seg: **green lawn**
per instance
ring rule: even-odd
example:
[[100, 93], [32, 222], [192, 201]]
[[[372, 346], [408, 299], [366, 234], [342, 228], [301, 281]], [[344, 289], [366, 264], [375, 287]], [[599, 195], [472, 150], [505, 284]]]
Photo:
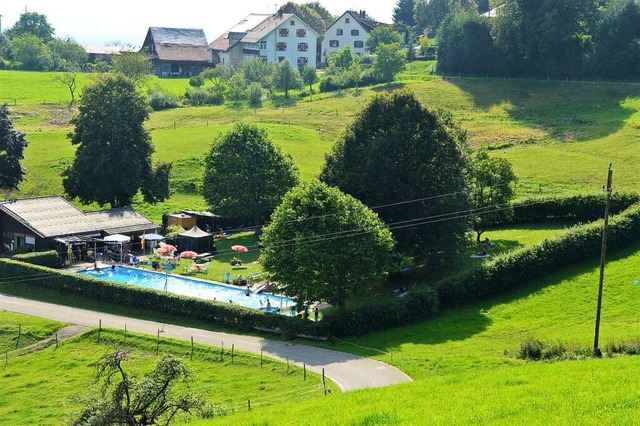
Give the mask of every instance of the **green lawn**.
[[253, 408], [261, 410], [278, 403], [283, 399], [294, 402], [322, 397], [320, 377], [309, 371], [305, 382], [302, 369], [265, 359], [261, 369], [259, 356], [235, 352], [232, 363], [230, 348], [226, 348], [221, 361], [219, 348], [196, 345], [192, 360], [190, 344], [168, 339], [161, 339], [159, 356], [155, 353], [156, 339], [128, 333], [125, 342], [123, 330], [102, 331], [99, 344], [96, 329], [79, 337], [61, 343], [59, 348], [52, 347], [17, 358], [11, 358], [8, 364], [0, 373], [0, 425], [31, 424], [54, 425], [61, 424], [67, 412], [79, 408], [71, 397], [88, 391], [97, 392], [91, 387], [95, 371], [94, 363], [101, 355], [111, 352], [116, 348], [132, 350], [131, 362], [124, 364], [131, 370], [138, 373], [148, 371], [163, 354], [170, 353], [183, 359], [195, 375], [196, 380], [191, 388], [219, 411], [231, 413], [246, 410], [247, 400], [251, 400]]
[[[636, 85], [546, 82], [513, 80], [460, 79], [444, 81], [438, 77], [423, 78], [428, 65], [414, 62], [411, 74], [407, 69], [400, 77], [402, 83], [326, 94], [316, 94], [311, 98], [269, 101], [259, 108], [219, 106], [215, 107], [186, 107], [152, 113], [147, 125], [156, 147], [155, 159], [174, 162], [174, 171], [171, 184], [174, 195], [167, 201], [151, 207], [137, 198], [133, 206], [157, 221], [163, 213], [186, 209], [207, 209], [199, 190], [205, 157], [214, 138], [237, 121], [253, 122], [265, 127], [272, 140], [293, 157], [304, 181], [316, 177], [334, 141], [376, 92], [405, 87], [413, 91], [426, 107], [449, 109], [467, 132], [471, 146], [491, 146], [494, 154], [506, 157], [511, 161], [520, 180], [517, 190], [518, 197], [542, 194], [548, 195], [599, 189], [605, 181], [608, 162], [614, 162], [614, 189], [619, 190], [640, 190], [636, 176], [640, 153], [637, 149], [640, 102], [640, 90]], [[73, 158], [75, 148], [66, 140], [71, 112], [64, 106], [41, 102], [47, 99], [64, 99], [66, 88], [53, 80], [53, 73], [33, 73], [14, 71], [0, 71], [1, 99], [18, 99], [13, 107], [18, 129], [26, 132], [31, 143], [26, 151], [24, 164], [28, 178], [17, 191], [6, 195], [21, 197], [62, 193], [60, 172]], [[160, 86], [175, 94], [180, 94], [189, 86], [186, 79], [154, 79], [148, 84], [152, 87]], [[92, 79], [92, 75], [81, 75], [79, 87]]]
[[[0, 310], [0, 354], [4, 354], [8, 351], [12, 351], [16, 349], [16, 343], [18, 343], [18, 348], [23, 348], [48, 338], [58, 330], [62, 328], [65, 324], [57, 321], [50, 320], [26, 316], [3, 311]], [[20, 339], [17, 338], [20, 333]]]
[[[330, 348], [358, 353], [391, 363], [409, 374], [416, 382], [390, 388], [360, 391], [331, 397], [331, 402], [315, 401], [222, 419], [221, 424], [290, 424], [303, 417], [308, 424], [418, 424], [423, 423], [448, 424], [456, 423], [521, 424], [635, 424], [640, 407], [636, 379], [640, 371], [637, 357], [620, 357], [591, 360], [551, 362], [525, 362], [505, 355], [505, 351], [513, 351], [525, 340], [530, 338], [588, 346], [592, 345], [598, 276], [598, 261], [571, 267], [562, 272], [525, 286], [514, 293], [477, 303], [468, 307], [445, 312], [430, 321], [351, 339], [347, 342], [332, 344]], [[613, 255], [607, 267], [600, 340], [602, 348], [608, 342], [640, 336], [640, 326], [637, 320], [637, 303], [639, 288], [632, 283], [640, 277], [640, 245]]]

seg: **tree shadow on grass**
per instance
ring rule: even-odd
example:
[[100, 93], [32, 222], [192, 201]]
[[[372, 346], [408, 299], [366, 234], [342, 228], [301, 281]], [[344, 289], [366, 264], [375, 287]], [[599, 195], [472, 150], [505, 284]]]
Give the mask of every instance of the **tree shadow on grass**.
[[[573, 277], [592, 272], [598, 265], [598, 258], [592, 258], [578, 264], [570, 265], [560, 271], [550, 272], [547, 276], [522, 285], [504, 294], [481, 300], [464, 307], [448, 309], [442, 312], [437, 316], [419, 323], [396, 328], [367, 336], [365, 346], [372, 346], [376, 349], [369, 350], [365, 348], [354, 346], [353, 351], [366, 356], [380, 355], [380, 351], [388, 352], [406, 343], [425, 345], [430, 345], [464, 340], [484, 331], [491, 325], [492, 321], [488, 314], [494, 307], [513, 303], [526, 298]], [[640, 250], [640, 243], [611, 253], [608, 260], [610, 262], [628, 257]]]
[[283, 96], [275, 96], [270, 100], [275, 108], [295, 107], [298, 103], [300, 99], [296, 96], [291, 95], [287, 97]]
[[626, 120], [637, 111], [632, 108], [622, 106], [622, 102], [627, 98], [640, 96], [640, 87], [622, 84], [600, 84], [581, 82], [554, 82], [527, 80], [469, 79], [453, 79], [448, 81], [471, 96], [476, 107], [488, 111], [494, 107], [504, 105], [507, 112], [516, 121], [545, 130], [549, 135], [562, 141], [588, 141], [602, 138], [615, 133], [623, 127]]
[[372, 92], [373, 91], [377, 93], [384, 92], [391, 92], [404, 88], [406, 85], [403, 83], [399, 83], [394, 83], [382, 85], [379, 85], [375, 87], [372, 88]]

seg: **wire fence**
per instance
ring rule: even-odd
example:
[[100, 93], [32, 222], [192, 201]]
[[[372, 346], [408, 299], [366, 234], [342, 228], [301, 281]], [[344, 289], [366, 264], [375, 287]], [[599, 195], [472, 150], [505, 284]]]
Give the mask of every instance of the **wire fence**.
[[[101, 319], [96, 328], [84, 333], [85, 338], [111, 348], [135, 348], [160, 355], [164, 353], [182, 354], [183, 359], [195, 360], [232, 365], [240, 365], [269, 370], [273, 373], [289, 377], [298, 377], [301, 384], [291, 389], [271, 394], [258, 394], [245, 400], [235, 400], [222, 403], [207, 403], [203, 412], [205, 416], [216, 417], [228, 415], [265, 407], [282, 402], [304, 400], [315, 396], [330, 395], [332, 390], [326, 379], [323, 368], [320, 377], [315, 374], [308, 374], [305, 362], [300, 367], [287, 360], [283, 362], [265, 356], [262, 350], [259, 355], [245, 352], [236, 352], [234, 344], [228, 345], [221, 341], [220, 347], [197, 343], [192, 336], [189, 344], [175, 339], [162, 337], [164, 326], [156, 332], [155, 350], [150, 348], [150, 338], [144, 335], [142, 343], [133, 337], [126, 324], [122, 330], [102, 327]], [[57, 350], [62, 342], [56, 333], [47, 338], [40, 338], [26, 330], [21, 324], [12, 329], [5, 329], [3, 335], [12, 335], [16, 345], [4, 351], [2, 363], [4, 370], [11, 368], [12, 362], [32, 353], [49, 349]]]

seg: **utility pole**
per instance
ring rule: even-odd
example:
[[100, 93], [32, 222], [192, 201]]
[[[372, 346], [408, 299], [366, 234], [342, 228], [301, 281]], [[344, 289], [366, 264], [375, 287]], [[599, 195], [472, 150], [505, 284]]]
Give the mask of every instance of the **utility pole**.
[[608, 225], [610, 202], [612, 190], [612, 175], [613, 177], [612, 163], [609, 164], [608, 177], [606, 189], [606, 199], [604, 223], [603, 232], [601, 252], [600, 272], [598, 294], [594, 341], [594, 355], [598, 357], [602, 357], [602, 353], [599, 347], [599, 331], [601, 315], [603, 284], [606, 256], [607, 241], [608, 233]]

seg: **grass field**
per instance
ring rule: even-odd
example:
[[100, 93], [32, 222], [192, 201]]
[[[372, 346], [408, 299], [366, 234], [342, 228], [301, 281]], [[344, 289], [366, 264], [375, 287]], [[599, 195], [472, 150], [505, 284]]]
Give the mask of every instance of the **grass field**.
[[43, 319], [0, 311], [0, 352], [1, 354], [31, 345], [49, 337], [58, 330], [62, 328], [64, 324], [57, 321]]
[[[376, 424], [599, 424], [603, 423], [636, 424], [640, 405], [636, 376], [640, 371], [636, 356], [559, 362], [525, 362], [505, 355], [505, 351], [514, 351], [525, 340], [530, 338], [588, 346], [592, 344], [598, 276], [597, 260], [589, 263], [568, 268], [564, 271], [526, 286], [512, 294], [477, 303], [466, 308], [449, 311], [432, 320], [335, 344], [330, 347], [377, 358], [397, 366], [414, 378], [414, 383], [382, 389], [369, 390], [332, 396], [330, 401], [316, 401], [288, 406], [283, 416], [281, 407], [224, 419], [215, 424], [292, 424], [303, 417], [305, 424], [351, 425]], [[632, 284], [640, 275], [640, 244], [613, 257], [607, 269], [601, 330], [601, 347], [608, 342], [640, 336], [640, 326], [636, 307], [640, 289]]]
[[[0, 373], [0, 425], [30, 424], [61, 424], [66, 414], [79, 407], [71, 397], [89, 391], [97, 392], [91, 387], [95, 370], [93, 365], [100, 356], [118, 348], [132, 351], [131, 362], [126, 363], [128, 369], [139, 374], [152, 368], [163, 354], [171, 353], [184, 360], [196, 377], [192, 389], [215, 408], [216, 413], [244, 412], [250, 398], [254, 410], [260, 410], [285, 400], [291, 403], [323, 396], [319, 375], [308, 372], [306, 382], [301, 369], [274, 362], [265, 358], [261, 369], [259, 356], [235, 352], [232, 364], [230, 351], [226, 350], [221, 362], [219, 348], [196, 345], [192, 360], [190, 344], [167, 339], [161, 339], [159, 355], [155, 354], [156, 342], [154, 338], [128, 333], [125, 342], [124, 331], [103, 331], [98, 342], [98, 331], [94, 330], [79, 337], [61, 343], [59, 348], [52, 347], [15, 358], [13, 356]], [[0, 312], [0, 318], [10, 318], [8, 314]], [[39, 320], [19, 318], [22, 322]]]
[[[599, 189], [605, 181], [608, 162], [614, 162], [614, 189], [619, 190], [640, 190], [640, 184], [636, 177], [640, 153], [637, 148], [640, 123], [640, 87], [635, 85], [549, 82], [513, 80], [458, 79], [445, 81], [437, 77], [424, 78], [424, 64], [414, 64], [415, 70], [410, 77], [407, 70], [396, 85], [344, 91], [340, 94], [319, 94], [280, 106], [279, 102], [267, 102], [262, 108], [228, 107], [181, 108], [152, 113], [147, 125], [156, 147], [155, 159], [174, 162], [172, 185], [175, 194], [166, 202], [150, 206], [137, 199], [133, 205], [156, 221], [163, 213], [186, 209], [206, 209], [206, 205], [199, 193], [200, 180], [203, 173], [204, 157], [215, 137], [238, 121], [251, 122], [264, 126], [272, 140], [293, 157], [303, 180], [313, 179], [320, 171], [324, 158], [335, 140], [376, 92], [405, 87], [413, 91], [426, 107], [449, 109], [467, 132], [471, 146], [491, 146], [496, 154], [510, 159], [519, 178], [518, 196], [561, 193]], [[62, 193], [60, 171], [74, 159], [74, 148], [66, 138], [72, 113], [55, 98], [64, 100], [66, 88], [53, 80], [53, 73], [30, 73], [0, 70], [0, 99], [17, 100], [12, 106], [18, 129], [26, 132], [30, 142], [24, 163], [29, 176], [17, 192], [6, 195], [23, 197]], [[176, 94], [182, 93], [188, 84], [187, 79], [152, 79], [151, 86], [159, 85]], [[80, 87], [92, 77], [81, 75]], [[42, 103], [48, 99], [54, 99], [55, 104]]]

